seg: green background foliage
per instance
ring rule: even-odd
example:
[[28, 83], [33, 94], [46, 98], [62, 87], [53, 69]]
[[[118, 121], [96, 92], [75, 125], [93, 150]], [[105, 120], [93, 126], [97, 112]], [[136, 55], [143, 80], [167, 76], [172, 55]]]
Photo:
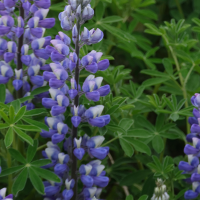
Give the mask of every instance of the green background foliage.
[[[177, 167], [180, 160], [187, 160], [183, 153], [185, 142], [185, 135], [191, 131], [187, 120], [192, 114], [193, 107], [190, 102], [191, 95], [200, 91], [200, 46], [199, 42], [200, 36], [200, 0], [92, 0], [91, 4], [95, 11], [95, 17], [84, 25], [89, 29], [94, 28], [100, 28], [105, 34], [104, 40], [96, 45], [81, 48], [81, 57], [93, 49], [105, 53], [102, 59], [109, 58], [111, 65], [105, 72], [97, 72], [96, 76], [103, 76], [105, 84], [110, 84], [112, 93], [106, 97], [101, 98], [97, 104], [105, 105], [104, 114], [111, 114], [111, 123], [103, 128], [95, 128], [83, 123], [80, 127], [79, 135], [86, 133], [90, 136], [99, 135], [104, 135], [106, 139], [103, 145], [110, 147], [110, 154], [103, 162], [106, 166], [106, 171], [110, 179], [109, 185], [103, 191], [101, 199], [114, 200], [149, 200], [152, 196], [154, 190], [156, 178], [162, 178], [165, 182], [170, 199], [183, 199], [183, 195], [186, 189], [190, 187], [183, 182], [184, 177]], [[41, 178], [56, 180], [53, 176], [43, 174], [38, 169], [41, 163], [34, 159], [40, 159], [46, 140], [39, 137], [40, 130], [47, 128], [43, 123], [44, 116], [49, 114], [49, 110], [43, 109], [40, 103], [36, 103], [38, 110], [26, 111], [18, 105], [49, 88], [45, 87], [33, 91], [30, 96], [13, 102], [9, 105], [4, 105], [5, 90], [1, 85], [0, 106], [0, 114], [1, 118], [0, 129], [0, 155], [3, 171], [0, 180], [0, 188], [6, 185], [9, 179], [9, 190], [18, 195], [16, 199], [28, 200], [41, 198], [36, 191], [42, 194], [44, 190], [41, 184]], [[52, 4], [48, 17], [56, 17], [56, 26], [52, 29], [45, 33], [54, 37], [61, 29], [57, 15], [64, 9], [65, 1], [52, 0]], [[10, 148], [11, 144], [15, 147], [16, 141], [21, 142], [24, 149], [18, 149], [17, 155], [13, 156], [15, 152]], [[80, 101], [89, 107], [96, 104], [88, 101], [85, 97], [81, 97]], [[80, 77], [81, 84], [89, 73], [84, 71]], [[70, 111], [68, 110], [65, 115], [70, 125]], [[37, 166], [27, 167], [27, 163], [37, 162]], [[12, 166], [16, 168], [6, 174], [6, 170]], [[25, 150], [32, 152], [31, 158]], [[16, 183], [21, 179], [21, 187]], [[8, 154], [7, 160], [3, 159]], [[11, 183], [14, 178], [14, 184]]]

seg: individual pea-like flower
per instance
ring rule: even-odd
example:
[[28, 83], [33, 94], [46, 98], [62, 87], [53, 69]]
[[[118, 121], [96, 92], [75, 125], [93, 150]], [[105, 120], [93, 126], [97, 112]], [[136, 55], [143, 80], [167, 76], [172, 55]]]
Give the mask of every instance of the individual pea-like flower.
[[73, 150], [74, 155], [80, 160], [82, 159], [85, 153], [85, 152], [84, 148], [81, 147], [82, 137], [78, 138], [80, 139], [76, 139], [75, 137], [74, 142], [75, 145], [73, 146], [77, 147]]
[[23, 74], [21, 73], [23, 73], [22, 69], [19, 70], [15, 69], [15, 78], [17, 79], [13, 80], [13, 86], [15, 89], [17, 91], [22, 88], [23, 84], [23, 79], [22, 81]]
[[2, 188], [4, 189], [0, 189], [0, 199], [3, 200], [13, 200], [13, 195], [11, 194], [7, 196], [6, 197], [6, 192], [7, 188]]
[[94, 51], [92, 51], [87, 55], [82, 58], [81, 61], [82, 66], [88, 71], [92, 73], [96, 73], [98, 70], [102, 71], [106, 70], [109, 66], [110, 64], [108, 59], [105, 59], [100, 61], [101, 57], [102, 57], [103, 53], [99, 52], [97, 52], [93, 50]]
[[13, 71], [12, 69], [8, 64], [3, 61], [1, 61], [0, 64], [0, 84], [6, 84], [10, 79], [13, 75]]
[[103, 127], [107, 125], [110, 121], [110, 115], [102, 115], [101, 117], [102, 112], [104, 108], [104, 106], [103, 105], [99, 105], [97, 106], [91, 107], [87, 110], [86, 110], [84, 114], [85, 120], [86, 121], [91, 125], [94, 126], [99, 127]]
[[92, 75], [89, 75], [85, 80], [83, 84], [82, 90], [83, 90], [84, 93], [85, 91], [85, 96], [90, 100], [95, 101], [99, 101], [99, 100], [101, 96], [105, 96], [109, 94], [110, 92], [110, 87], [109, 85], [101, 86], [101, 85], [103, 78], [104, 77], [98, 77], [94, 78], [96, 77]]
[[153, 196], [151, 199], [152, 200], [169, 200], [169, 196], [167, 192], [166, 191], [166, 184], [165, 186], [163, 180], [158, 178], [156, 182], [157, 187], [155, 188]]

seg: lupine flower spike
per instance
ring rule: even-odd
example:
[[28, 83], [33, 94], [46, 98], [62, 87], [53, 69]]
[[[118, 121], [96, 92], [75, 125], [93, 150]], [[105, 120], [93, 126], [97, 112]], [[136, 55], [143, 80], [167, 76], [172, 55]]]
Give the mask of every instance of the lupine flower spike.
[[[107, 125], [110, 121], [110, 115], [103, 115], [104, 105], [97, 105], [88, 109], [78, 103], [80, 95], [84, 95], [88, 100], [97, 102], [103, 97], [110, 93], [110, 85], [102, 85], [103, 77], [95, 77], [95, 72], [106, 70], [109, 66], [109, 60], [105, 59], [101, 59], [103, 54], [102, 52], [92, 51], [83, 57], [79, 57], [79, 50], [84, 45], [90, 45], [100, 42], [103, 38], [103, 32], [99, 29], [93, 29], [89, 30], [84, 27], [83, 32], [80, 32], [80, 28], [85, 22], [93, 17], [94, 11], [89, 4], [90, 0], [79, 1], [75, 0], [69, 0], [63, 12], [59, 13], [59, 19], [63, 30], [72, 32], [72, 37], [71, 39], [64, 33], [60, 31], [55, 39], [43, 38], [39, 38], [39, 31], [35, 31], [39, 24], [45, 26], [43, 21], [47, 12], [44, 7], [40, 12], [36, 11], [35, 17], [28, 22], [31, 27], [30, 33], [34, 31], [38, 33], [38, 39], [33, 40], [31, 44], [34, 53], [32, 56], [46, 60], [50, 57], [52, 61], [49, 65], [40, 66], [39, 62], [29, 66], [28, 74], [31, 78], [32, 83], [38, 86], [43, 84], [46, 80], [50, 87], [49, 92], [50, 96], [43, 97], [42, 104], [45, 108], [50, 109], [51, 116], [45, 117], [45, 124], [49, 127], [49, 131], [42, 130], [41, 136], [45, 138], [51, 138], [51, 142], [47, 142], [47, 147], [42, 153], [43, 157], [52, 160], [50, 164], [43, 166], [43, 168], [53, 168], [55, 173], [61, 178], [61, 183], [44, 182], [45, 190], [45, 200], [50, 199], [54, 199], [59, 200], [63, 198], [66, 200], [74, 199], [99, 200], [102, 189], [108, 185], [109, 179], [104, 171], [105, 166], [100, 163], [109, 154], [109, 147], [102, 147], [105, 138], [101, 136], [90, 137], [86, 134], [82, 136], [78, 136], [77, 132], [82, 123], [87, 123], [92, 126], [101, 128]], [[79, 82], [79, 73], [84, 69], [92, 74], [87, 77], [82, 85]], [[71, 110], [71, 124], [66, 125], [65, 114], [69, 106]], [[78, 176], [80, 176], [80, 180], [84, 186], [79, 194], [77, 194]], [[87, 153], [94, 160], [89, 161], [85, 164], [81, 163]], [[64, 151], [57, 145], [62, 142]], [[26, 47], [24, 47], [23, 55], [27, 55]], [[43, 70], [43, 76], [39, 75], [39, 70]], [[72, 48], [71, 43], [75, 43], [75, 50]], [[77, 160], [80, 160], [80, 166], [77, 165]]]

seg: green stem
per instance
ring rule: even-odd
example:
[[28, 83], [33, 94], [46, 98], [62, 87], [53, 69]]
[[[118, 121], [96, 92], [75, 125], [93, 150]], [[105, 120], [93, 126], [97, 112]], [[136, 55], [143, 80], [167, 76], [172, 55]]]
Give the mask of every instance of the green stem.
[[[177, 58], [172, 47], [172, 46], [169, 45], [169, 42], [167, 38], [165, 37], [167, 36], [162, 35], [164, 40], [165, 40], [166, 44], [169, 48], [172, 56], [174, 60], [177, 71], [178, 72], [179, 78], [181, 85], [183, 93], [183, 96], [186, 101], [185, 102], [185, 107], [187, 108], [189, 105], [187, 99], [187, 93], [185, 85], [186, 81], [185, 83], [182, 75], [180, 71], [180, 66]], [[186, 123], [187, 129], [187, 133], [190, 133], [190, 126], [188, 122], [188, 117], [186, 117]], [[189, 73], [193, 72], [192, 71], [191, 68]], [[190, 76], [186, 77], [188, 79], [189, 77]]]
[[[8, 193], [11, 194], [12, 192], [12, 174], [8, 175]], [[9, 169], [12, 165], [12, 162], [11, 157], [8, 151], [7, 154], [7, 165]]]
[[172, 193], [172, 197], [174, 197], [174, 187], [173, 178], [171, 181], [171, 187]]
[[185, 18], [184, 15], [182, 8], [179, 2], [179, 0], [175, 0], [177, 7], [182, 18]]
[[40, 146], [37, 148], [37, 151], [41, 150], [46, 147], [48, 146], [45, 144]]
[[116, 137], [103, 144], [102, 147], [105, 146], [119, 138], [119, 136]]
[[160, 161], [162, 162], [164, 155], [166, 144], [167, 139], [165, 137], [164, 140], [164, 148], [160, 155]]

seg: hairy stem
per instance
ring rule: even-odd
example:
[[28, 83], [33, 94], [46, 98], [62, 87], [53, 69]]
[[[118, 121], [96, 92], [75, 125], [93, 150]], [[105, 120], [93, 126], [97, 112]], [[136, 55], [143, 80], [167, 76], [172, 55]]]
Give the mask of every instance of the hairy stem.
[[[78, 194], [78, 183], [77, 170], [77, 159], [73, 153], [73, 151], [72, 153], [72, 167], [71, 178], [74, 179], [75, 183], [74, 188], [74, 194], [72, 198], [72, 200], [77, 200]], [[75, 70], [75, 80], [77, 85], [77, 89], [78, 91], [79, 79], [79, 53], [80, 49], [79, 44], [79, 35], [81, 26], [80, 23], [80, 19], [78, 19], [77, 22], [77, 29], [78, 35], [76, 40], [75, 49], [75, 53], [76, 53], [78, 58]], [[74, 143], [74, 138], [77, 138], [77, 134], [78, 130], [77, 128], [73, 126], [72, 128], [72, 152], [74, 148], [75, 148]], [[77, 107], [79, 104], [79, 96], [78, 94], [75, 98], [74, 105]]]
[[[21, 60], [21, 48], [23, 45], [23, 34], [22, 34], [18, 41], [18, 47], [17, 62], [17, 70], [23, 69], [23, 64]], [[23, 9], [22, 4], [21, 2], [19, 10], [20, 14], [20, 15], [24, 20], [24, 7]], [[17, 98], [22, 98], [23, 96], [23, 88], [21, 88], [21, 89], [17, 91]]]

